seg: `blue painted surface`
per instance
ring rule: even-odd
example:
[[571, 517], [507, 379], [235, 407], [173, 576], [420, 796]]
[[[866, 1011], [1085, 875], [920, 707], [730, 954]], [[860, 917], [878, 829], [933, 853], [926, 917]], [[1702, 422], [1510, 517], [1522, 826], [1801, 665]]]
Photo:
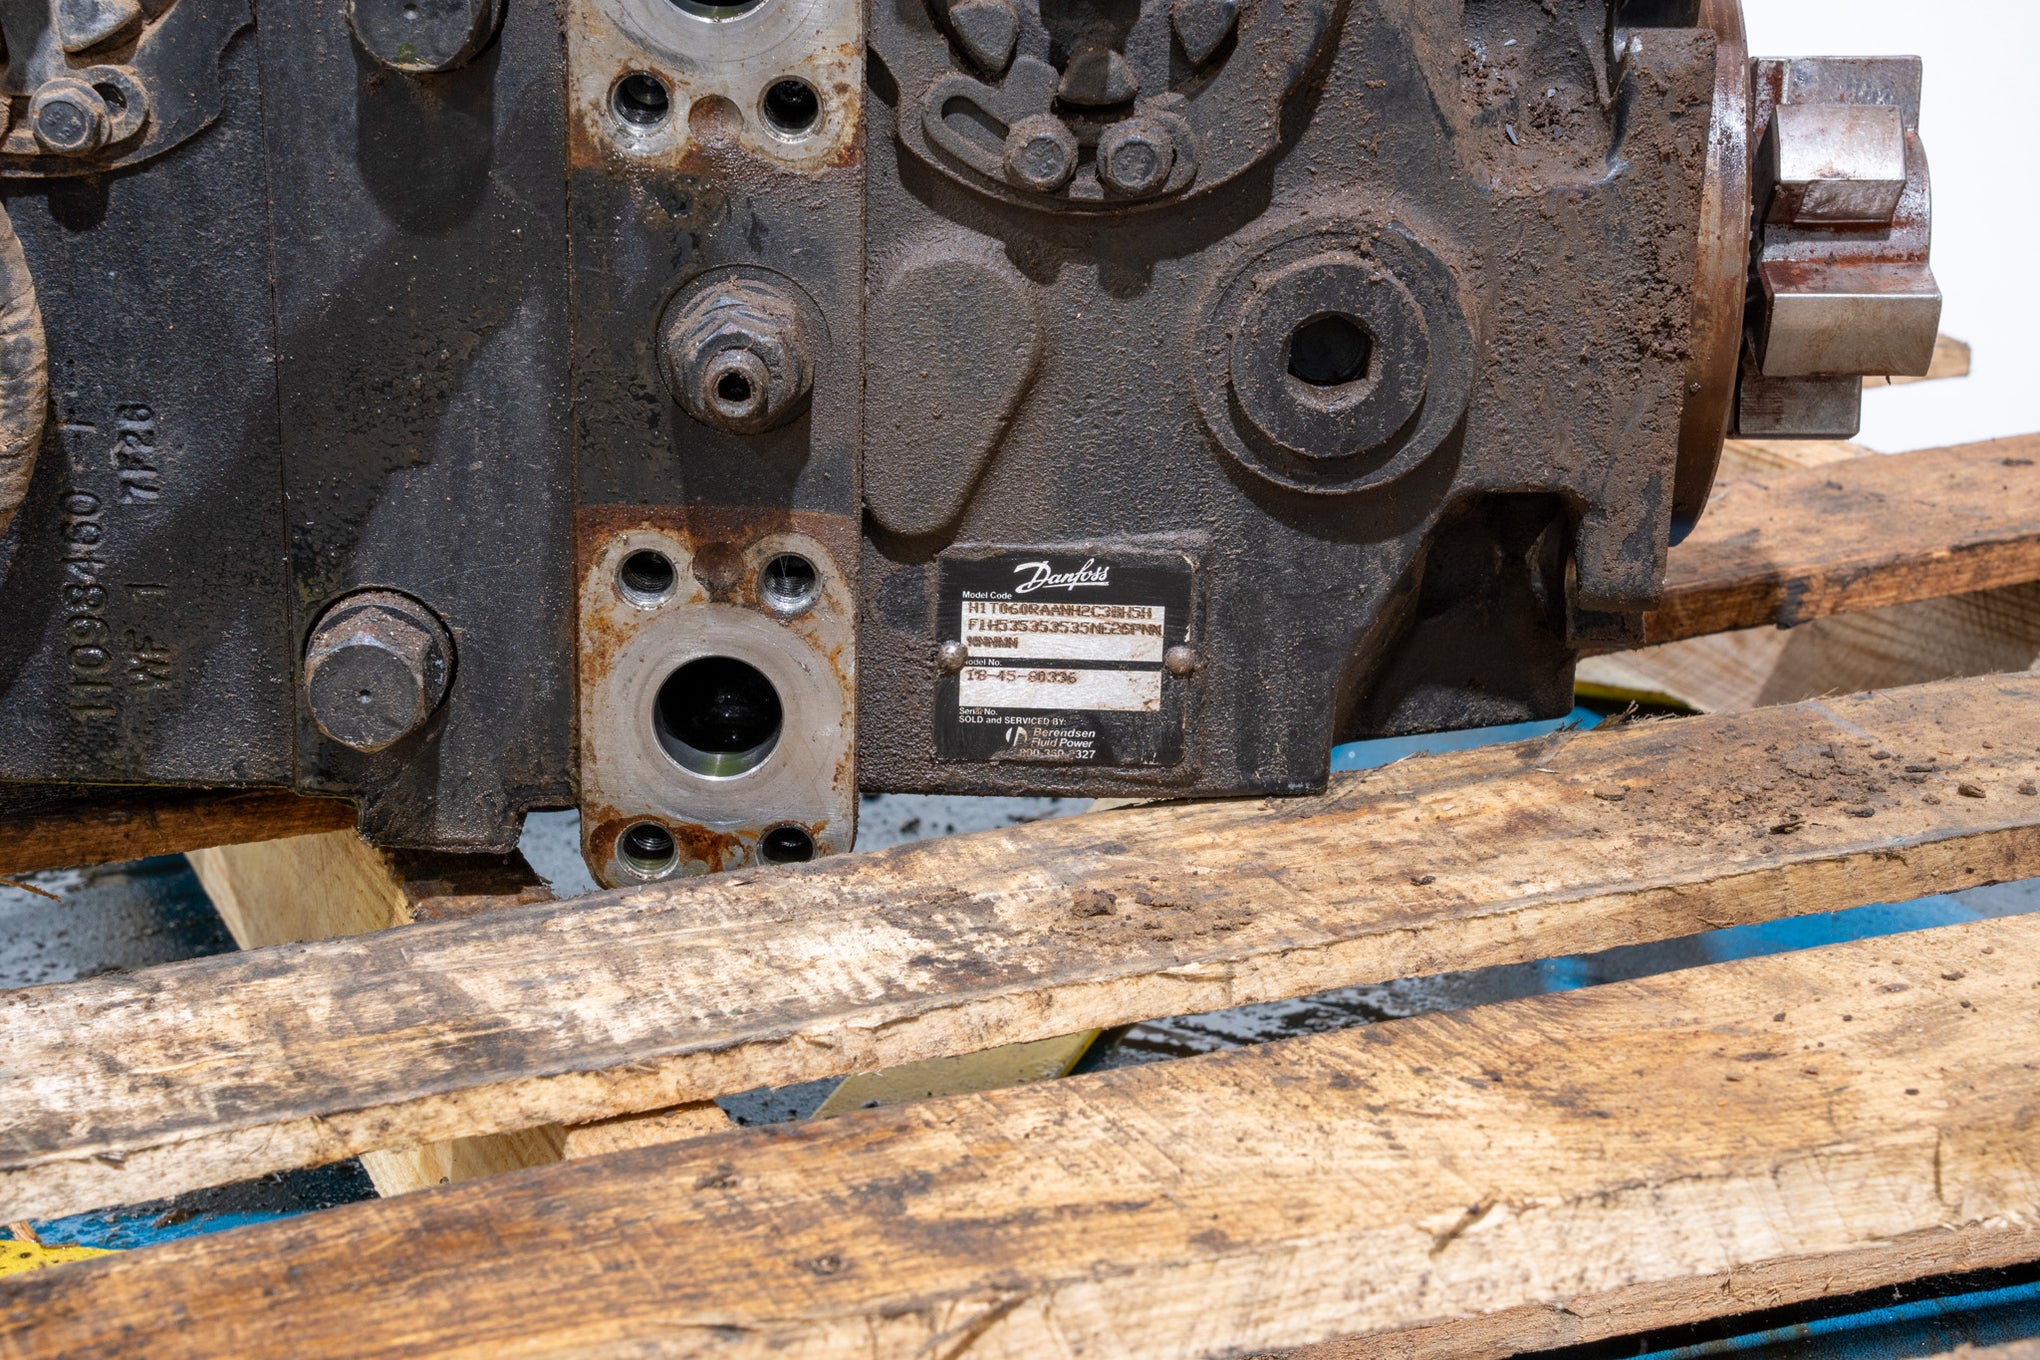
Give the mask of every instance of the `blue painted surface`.
[[1331, 767], [1334, 773], [1377, 768], [1419, 754], [1454, 751], [1545, 736], [1570, 726], [1579, 730], [1589, 730], [1601, 723], [1603, 716], [1597, 709], [1581, 706], [1566, 718], [1544, 721], [1351, 743], [1334, 747]]
[[1823, 1319], [1717, 1341], [1646, 1352], [1637, 1360], [1703, 1360], [1733, 1356], [1767, 1360], [1888, 1360], [1943, 1355], [1961, 1345], [1996, 1346], [2040, 1335], [2040, 1283], [2029, 1283], [1940, 1298], [1923, 1299], [1873, 1311]]

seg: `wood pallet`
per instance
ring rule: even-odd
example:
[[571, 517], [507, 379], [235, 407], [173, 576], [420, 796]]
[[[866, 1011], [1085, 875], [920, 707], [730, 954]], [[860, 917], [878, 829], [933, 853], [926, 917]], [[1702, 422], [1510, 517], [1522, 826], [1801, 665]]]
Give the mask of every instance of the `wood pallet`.
[[[1325, 799], [1128, 808], [896, 850], [554, 902], [521, 865], [385, 855], [299, 821], [309, 800], [136, 803], [105, 842], [68, 841], [48, 809], [0, 830], [0, 873], [28, 870], [101, 842], [126, 855], [290, 834], [291, 839], [193, 856], [246, 952], [0, 995], [0, 1221], [52, 1216], [365, 1153], [381, 1189], [439, 1188], [0, 1280], [0, 1355], [665, 1355], [1498, 1357], [2040, 1256], [2040, 916], [1980, 922], [1325, 1034], [1234, 1052], [746, 1131], [724, 1128], [709, 1097], [1347, 985], [1542, 958], [2040, 875], [2040, 675], [2022, 673], [1572, 733], [1339, 776]], [[2033, 439], [1780, 474], [1761, 492], [1733, 485], [1674, 563], [1660, 637], [2040, 582], [2040, 480]], [[1888, 541], [1827, 513], [1836, 504], [1905, 506]]]

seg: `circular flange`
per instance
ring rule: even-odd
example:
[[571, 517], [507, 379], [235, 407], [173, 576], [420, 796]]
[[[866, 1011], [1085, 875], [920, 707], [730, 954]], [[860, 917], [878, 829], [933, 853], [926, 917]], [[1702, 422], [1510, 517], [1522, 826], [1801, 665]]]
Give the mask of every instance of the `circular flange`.
[[[1204, 310], [1193, 377], [1200, 413], [1219, 443], [1246, 468], [1280, 485], [1307, 492], [1345, 494], [1382, 487], [1409, 473], [1444, 442], [1466, 412], [1476, 346], [1452, 270], [1406, 228], [1314, 222], [1288, 231], [1233, 267], [1212, 292]], [[1347, 369], [1327, 372], [1298, 345], [1327, 321], [1353, 334]]]
[[1717, 37], [1717, 73], [1700, 218], [1699, 247], [1693, 303], [1691, 344], [1673, 490], [1673, 543], [1680, 542], [1697, 522], [1710, 494], [1732, 415], [1744, 330], [1744, 310], [1751, 236], [1750, 65], [1740, 0], [1703, 0], [1701, 20]]

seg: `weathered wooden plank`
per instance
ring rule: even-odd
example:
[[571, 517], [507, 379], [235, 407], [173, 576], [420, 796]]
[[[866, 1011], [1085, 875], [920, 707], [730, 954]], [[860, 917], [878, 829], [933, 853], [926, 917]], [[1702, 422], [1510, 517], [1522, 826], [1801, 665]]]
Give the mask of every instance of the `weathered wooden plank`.
[[1646, 621], [1646, 639], [1654, 643], [1771, 624], [1792, 625], [1812, 618], [2040, 580], [2040, 435], [1946, 449], [1855, 460], [1726, 484], [1718, 490], [1696, 532], [1671, 554], [1665, 601]]
[[[380, 849], [348, 830], [197, 850], [186, 856], [238, 945], [246, 949], [374, 932], [428, 920], [460, 918], [507, 906], [551, 900], [551, 889], [520, 855], [471, 855]], [[380, 1195], [388, 1196], [562, 1160], [566, 1131], [552, 1126], [451, 1139], [410, 1147], [363, 1151], [359, 1158]]]
[[1737, 1309], [1754, 1292], [1769, 1303], [2040, 1256], [2039, 918], [2025, 916], [1677, 973], [1644, 981], [1423, 1017], [1219, 1055], [649, 1149], [368, 1204], [21, 1277], [0, 1288], [0, 1355], [311, 1356], [680, 1355], [1038, 1360], [1040, 1356], [1217, 1357], [1364, 1335], [1369, 1356], [1495, 1355]]
[[1, 996], [0, 1219], [56, 1214], [394, 1146], [656, 1109], [728, 1093], [1351, 984], [1556, 955], [2040, 874], [2040, 677], [1972, 681], [1740, 715], [1644, 723], [1420, 760], [1338, 780], [1324, 798], [1131, 808], [782, 869], [745, 871], [434, 925], [169, 965]]
[[[1583, 658], [1578, 675], [1581, 691], [1588, 695], [1684, 705], [1704, 713], [1799, 701], [1823, 695], [2030, 669], [2040, 660], [2040, 582], [1812, 619], [1788, 630], [1769, 626], [1685, 639], [1633, 651]], [[1782, 470], [1812, 467], [1879, 455], [1857, 444], [1833, 441], [1729, 441], [1723, 451], [1722, 483], [1770, 478]]]
[[1580, 692], [1590, 697], [1636, 697], [1682, 704], [1702, 712], [1720, 712], [1874, 688], [1890, 688], [1960, 677], [2029, 670], [2040, 662], [2040, 582], [1815, 619], [1789, 630], [1761, 628], [1714, 635], [1582, 660], [1579, 672]]
[[18, 874], [182, 852], [197, 848], [286, 837], [354, 826], [356, 812], [351, 804], [272, 790], [139, 791], [104, 797], [56, 797], [22, 806], [0, 806], [0, 874]]

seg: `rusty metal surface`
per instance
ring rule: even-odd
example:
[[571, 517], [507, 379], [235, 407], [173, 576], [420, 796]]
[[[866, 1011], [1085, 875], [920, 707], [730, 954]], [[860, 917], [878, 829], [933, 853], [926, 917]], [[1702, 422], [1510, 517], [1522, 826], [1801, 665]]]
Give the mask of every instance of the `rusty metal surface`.
[[1801, 58], [1754, 63], [1751, 144], [1758, 156], [1753, 205], [1759, 234], [1754, 255], [1737, 430], [1750, 437], [1852, 437], [1857, 430], [1863, 376], [1923, 375], [1933, 361], [1942, 297], [1931, 270], [1931, 188], [1926, 155], [1918, 133], [1922, 70], [1917, 58]]
[[1742, 352], [1744, 300], [1751, 231], [1749, 119], [1751, 75], [1740, 0], [1704, 0], [1696, 20], [1717, 35], [1717, 73], [1699, 225], [1699, 252], [1695, 274], [1687, 391], [1673, 491], [1673, 542], [1681, 541], [1697, 522], [1715, 479], [1722, 445], [1734, 418], [1737, 375]]
[[[795, 513], [768, 530], [748, 520], [721, 525], [656, 510], [610, 508], [581, 514], [580, 626], [581, 841], [590, 872], [607, 887], [732, 868], [773, 858], [765, 839], [775, 831], [806, 835], [813, 855], [848, 851], [855, 837], [854, 595], [839, 560], [854, 561], [855, 526], [828, 516]], [[693, 665], [732, 657], [754, 667], [776, 694], [781, 712], [756, 741], [733, 740], [696, 750], [669, 724], [671, 685]], [[810, 589], [794, 597], [774, 591], [769, 565], [791, 554], [819, 569]], [[634, 828], [655, 828], [671, 845], [625, 855], [618, 841]]]
[[[1668, 536], [1707, 137], [1719, 69], [1710, 33], [1660, 29], [1620, 67], [1610, 65], [1602, 4], [1404, 8], [1354, 4], [1281, 88], [1282, 149], [1199, 191], [1193, 210], [1111, 200], [1065, 205], [985, 183], [966, 162], [928, 174], [924, 91], [966, 62], [919, 6], [875, 10], [871, 40], [890, 77], [871, 109], [867, 350], [873, 426], [863, 476], [876, 520], [864, 566], [863, 652], [887, 661], [860, 667], [860, 758], [867, 788], [980, 792], [1296, 792], [1321, 786], [1332, 739], [1488, 715], [1541, 716], [1567, 687], [1564, 592], [1532, 565], [1543, 540], [1574, 559], [1583, 604], [1633, 610], [1654, 593]], [[1141, 551], [1174, 535], [1210, 545], [1196, 585], [1205, 619], [1185, 757], [1165, 768], [938, 761], [925, 735], [937, 722], [940, 565], [980, 544], [1035, 545], [1059, 562]], [[1345, 403], [1299, 392], [1277, 359], [1285, 332], [1316, 311], [1364, 310], [1366, 325], [1419, 337], [1435, 357], [1398, 396], [1369, 376]], [[1536, 661], [1484, 664], [1501, 606], [1458, 609], [1424, 584], [1434, 533], [1466, 514], [1478, 526], [1508, 520], [1472, 557], [1523, 580], [1524, 627], [1546, 641]], [[1260, 132], [1267, 109], [1242, 101], [1227, 125]], [[1529, 495], [1527, 542], [1509, 503]], [[1555, 524], [1538, 490], [1571, 503]], [[929, 342], [979, 333], [984, 345]]]
[[[1914, 108], [1899, 101], [1905, 175], [1889, 230], [1863, 228], [1894, 192], [1891, 99], [1836, 87], [1838, 66], [1749, 67], [1737, 0], [618, 0], [271, 3], [249, 44], [206, 49], [222, 80], [218, 124], [122, 177], [66, 181], [68, 167], [112, 164], [120, 143], [72, 68], [183, 14], [234, 27], [232, 0], [174, 0], [134, 29], [119, 0], [72, 0], [128, 37], [12, 65], [20, 114], [99, 149], [30, 159], [8, 202], [46, 318], [59, 415], [17, 525], [0, 538], [0, 780], [282, 786], [359, 801], [364, 831], [392, 846], [504, 848], [527, 808], [581, 806], [590, 868], [610, 884], [834, 852], [852, 843], [859, 790], [1067, 796], [1301, 793], [1321, 787], [1334, 741], [1564, 713], [1576, 648], [1631, 638], [1660, 593], [1666, 551], [1703, 504], [1741, 373], [1743, 418], [1832, 425], [1837, 318], [1890, 309], [1861, 269], [1924, 267], [1927, 200]], [[360, 683], [333, 681], [359, 632], [320, 625], [369, 591], [406, 616], [362, 642]], [[1752, 206], [1764, 207], [1765, 328], [1744, 345]], [[1782, 103], [1793, 140], [1753, 200], [1753, 157]]]

